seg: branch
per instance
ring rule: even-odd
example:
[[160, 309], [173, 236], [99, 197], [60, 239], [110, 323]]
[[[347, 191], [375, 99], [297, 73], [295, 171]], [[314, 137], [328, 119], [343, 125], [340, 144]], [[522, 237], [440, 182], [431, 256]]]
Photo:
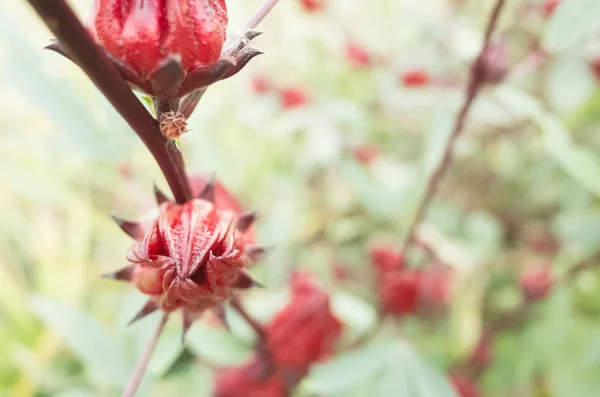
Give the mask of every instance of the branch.
[[96, 44], [72, 10], [64, 0], [27, 0], [56, 37], [83, 70], [144, 143], [155, 159], [163, 173], [178, 203], [186, 202], [192, 197], [184, 167], [183, 159], [181, 154], [173, 142], [168, 140], [161, 135], [157, 121], [152, 117], [141, 103], [135, 96], [126, 82], [115, 67], [103, 49]]
[[144, 351], [138, 361], [131, 377], [121, 397], [131, 397], [135, 396], [148, 365], [168, 318], [168, 313], [163, 313], [161, 318]]
[[266, 1], [257, 12], [253, 17], [247, 24], [245, 28], [247, 30], [251, 30], [257, 27], [258, 25], [278, 2], [280, 0], [266, 0]]
[[421, 221], [431, 201], [435, 194], [440, 182], [451, 164], [453, 151], [456, 141], [463, 131], [466, 119], [473, 103], [478, 94], [485, 83], [485, 76], [486, 72], [485, 57], [487, 51], [490, 44], [491, 38], [496, 26], [502, 9], [506, 0], [497, 0], [496, 4], [490, 16], [485, 33], [483, 46], [478, 56], [472, 64], [469, 81], [466, 88], [465, 99], [456, 119], [452, 132], [444, 149], [442, 159], [433, 172], [428, 181], [425, 193], [417, 208], [416, 213], [409, 227], [401, 250], [405, 252], [413, 240], [414, 233], [417, 226]]

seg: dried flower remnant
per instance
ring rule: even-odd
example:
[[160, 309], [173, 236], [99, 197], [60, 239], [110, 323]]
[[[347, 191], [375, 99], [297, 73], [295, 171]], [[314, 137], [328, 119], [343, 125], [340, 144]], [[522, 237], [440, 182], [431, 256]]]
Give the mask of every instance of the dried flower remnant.
[[160, 115], [159, 122], [160, 130], [163, 136], [168, 139], [174, 139], [179, 137], [184, 134], [187, 130], [187, 123], [186, 119], [182, 113], [178, 111], [168, 111]]

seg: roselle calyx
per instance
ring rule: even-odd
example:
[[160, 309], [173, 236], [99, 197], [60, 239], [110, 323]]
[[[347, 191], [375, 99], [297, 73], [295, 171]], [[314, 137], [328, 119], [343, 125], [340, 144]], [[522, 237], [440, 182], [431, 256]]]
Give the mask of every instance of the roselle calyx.
[[[154, 98], [157, 113], [180, 110], [186, 118], [190, 114], [179, 107], [182, 98], [195, 93], [199, 97], [209, 85], [236, 74], [254, 57], [262, 53], [247, 44], [260, 33], [253, 31], [247, 31], [226, 45], [226, 34], [228, 15], [225, 0], [95, 0], [87, 24], [89, 32], [98, 44], [104, 48], [125, 79], [133, 88]], [[48, 47], [76, 61], [60, 43], [56, 42]]]
[[213, 310], [219, 318], [223, 318], [223, 303], [231, 297], [235, 289], [244, 289], [259, 286], [244, 270], [252, 260], [251, 253], [255, 248], [252, 225], [256, 217], [253, 213], [244, 212], [238, 201], [220, 184], [201, 175], [190, 178], [192, 187], [203, 187], [202, 191], [196, 192], [196, 198], [182, 204], [172, 201], [155, 186], [155, 195], [159, 208], [159, 215], [147, 225], [115, 218], [121, 229], [136, 241], [127, 254], [129, 265], [112, 274], [111, 278], [132, 282], [138, 290], [150, 297], [134, 321], [158, 309], [168, 313], [179, 309], [183, 310], [184, 332], [190, 326], [193, 320], [206, 310]]

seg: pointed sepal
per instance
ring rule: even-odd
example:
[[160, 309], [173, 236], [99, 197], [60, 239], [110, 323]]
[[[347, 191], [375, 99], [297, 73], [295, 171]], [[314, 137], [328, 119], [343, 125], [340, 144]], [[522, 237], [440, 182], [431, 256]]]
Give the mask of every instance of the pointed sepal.
[[142, 308], [134, 317], [128, 324], [129, 325], [133, 324], [134, 323], [152, 313], [159, 309], [159, 305], [156, 303], [154, 299], [150, 298]]
[[254, 212], [248, 212], [243, 214], [239, 216], [236, 222], [236, 228], [239, 232], [244, 233], [251, 227], [256, 220], [257, 216], [257, 213], [253, 211]]
[[132, 277], [133, 269], [133, 265], [129, 265], [116, 271], [112, 273], [107, 273], [102, 275], [101, 277], [105, 279], [109, 279], [121, 281], [131, 281]]
[[170, 201], [170, 199], [160, 190], [156, 184], [154, 184], [153, 189], [156, 201], [159, 206], [165, 202]]
[[257, 288], [264, 288], [265, 286], [255, 280], [249, 275], [246, 272], [242, 271], [236, 280], [233, 285], [234, 288], [242, 289]]
[[202, 199], [210, 202], [214, 204], [215, 202], [215, 183], [216, 185], [214, 174], [213, 174], [208, 182], [198, 197], [200, 199]]
[[260, 260], [264, 257], [268, 250], [268, 248], [261, 246], [249, 246], [245, 249], [244, 253], [249, 257], [252, 262], [255, 262]]
[[142, 227], [138, 222], [130, 221], [124, 219], [114, 215], [112, 215], [113, 220], [114, 220], [125, 233], [137, 241], [141, 241], [144, 236], [144, 231]]

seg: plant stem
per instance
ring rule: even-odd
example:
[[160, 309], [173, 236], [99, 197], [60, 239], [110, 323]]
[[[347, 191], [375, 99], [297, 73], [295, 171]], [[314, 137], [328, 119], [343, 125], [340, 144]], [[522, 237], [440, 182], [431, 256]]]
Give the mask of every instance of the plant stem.
[[457, 117], [451, 134], [445, 147], [441, 160], [428, 180], [425, 193], [417, 208], [415, 215], [408, 228], [402, 248], [403, 253], [407, 250], [413, 239], [414, 233], [417, 226], [421, 221], [438, 188], [440, 182], [451, 164], [453, 151], [456, 141], [464, 129], [465, 122], [474, 101], [485, 83], [485, 72], [484, 57], [489, 46], [492, 35], [495, 29], [502, 9], [506, 0], [497, 0], [489, 19], [485, 33], [482, 49], [472, 65], [469, 81], [466, 88], [465, 99], [461, 107]]
[[135, 96], [133, 92], [102, 48], [96, 44], [65, 0], [27, 0], [48, 27], [64, 47], [68, 50], [69, 54], [88, 76], [144, 143], [155, 159], [163, 173], [173, 193], [175, 200], [180, 203], [185, 202], [192, 198], [191, 192], [185, 171], [182, 155], [173, 143], [162, 136], [157, 122]]
[[135, 396], [148, 365], [168, 318], [168, 313], [163, 313], [157, 326], [136, 365], [133, 373], [121, 397], [131, 397]]
[[278, 2], [280, 0], [266, 0], [266, 1], [257, 12], [253, 17], [247, 24], [245, 28], [247, 30], [251, 30], [257, 27], [258, 25]]
[[266, 332], [263, 326], [251, 317], [242, 305], [238, 297], [233, 297], [231, 300], [231, 304], [234, 309], [238, 312], [251, 327], [256, 333], [258, 337], [260, 342], [262, 343], [266, 341]]

